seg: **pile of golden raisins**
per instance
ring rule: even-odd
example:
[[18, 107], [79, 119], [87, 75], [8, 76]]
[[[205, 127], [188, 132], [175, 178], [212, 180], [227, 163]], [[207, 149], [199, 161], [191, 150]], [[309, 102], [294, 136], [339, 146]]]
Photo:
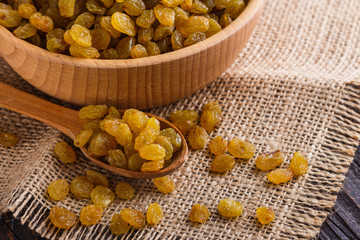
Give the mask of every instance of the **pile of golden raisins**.
[[[80, 209], [79, 220], [82, 225], [88, 226], [93, 225], [101, 220], [105, 210], [116, 198], [123, 200], [132, 200], [135, 196], [135, 189], [129, 184], [125, 182], [118, 182], [113, 192], [110, 188], [108, 179], [102, 174], [92, 170], [88, 170], [85, 176], [77, 176], [73, 178], [70, 184], [64, 179], [59, 179], [50, 183], [47, 189], [47, 193], [51, 200], [60, 201], [66, 198], [70, 191], [75, 198], [90, 198], [93, 203]], [[147, 210], [146, 217], [140, 210], [126, 208], [117, 213], [113, 214], [110, 224], [110, 228], [111, 232], [117, 235], [126, 233], [132, 228], [142, 228], [146, 223], [150, 225], [155, 225], [161, 221], [163, 217], [163, 211], [161, 207], [158, 203], [150, 203]], [[68, 229], [75, 225], [77, 220], [77, 214], [61, 207], [55, 206], [50, 211], [49, 217], [53, 225], [61, 229]], [[153, 179], [153, 182], [158, 191], [164, 193], [172, 193], [175, 189], [175, 183], [170, 177], [167, 176]]]
[[[169, 161], [173, 152], [178, 150], [181, 145], [181, 136], [173, 129], [169, 128], [161, 130], [158, 120], [153, 117], [149, 118], [145, 113], [134, 109], [127, 109], [122, 116], [113, 106], [109, 108], [104, 105], [91, 105], [82, 108], [79, 112], [79, 117], [85, 119], [84, 130], [75, 138], [74, 145], [78, 147], [86, 147], [93, 156], [101, 158], [111, 165], [132, 170], [149, 171], [159, 171], [158, 164], [145, 165], [145, 163], [161, 162], [162, 167], [164, 162]], [[89, 169], [84, 176], [77, 176], [69, 183], [63, 179], [56, 180], [49, 185], [47, 191], [50, 198], [56, 201], [63, 200], [69, 193], [78, 198], [91, 198], [92, 204], [81, 209], [79, 219], [82, 225], [92, 225], [101, 220], [105, 208], [117, 198], [124, 200], [134, 199], [135, 189], [129, 184], [125, 182], [118, 182], [113, 192], [109, 187], [109, 181], [105, 176]], [[209, 135], [221, 121], [221, 109], [218, 102], [211, 101], [203, 106], [200, 118], [198, 111], [182, 110], [173, 112], [170, 116], [171, 121], [185, 135], [190, 146], [195, 150], [206, 147], [209, 139]], [[295, 152], [288, 168], [274, 169], [284, 162], [285, 155], [281, 150], [276, 151], [260, 153], [255, 159], [256, 168], [265, 171], [271, 171], [267, 175], [268, 180], [276, 184], [281, 184], [306, 173], [308, 169], [308, 160], [302, 152]], [[235, 164], [235, 159], [250, 160], [255, 154], [256, 148], [252, 143], [235, 138], [228, 142], [220, 136], [216, 136], [209, 143], [209, 151], [216, 157], [212, 160], [210, 171], [223, 173], [232, 169]], [[147, 210], [146, 216], [140, 211], [133, 209], [124, 209], [114, 214], [110, 223], [110, 230], [115, 234], [122, 234], [127, 232], [132, 228], [141, 228], [147, 224], [152, 225], [157, 224], [163, 217], [163, 211], [159, 203], [150, 203]], [[50, 219], [57, 228], [69, 229], [76, 223], [77, 215], [63, 208], [53, 207], [50, 212]], [[221, 216], [230, 219], [238, 217], [242, 214], [243, 208], [242, 204], [233, 199], [223, 199], [218, 203], [217, 210]], [[59, 160], [66, 164], [76, 162], [76, 154], [66, 142], [59, 142], [54, 146], [55, 153]], [[204, 204], [194, 204], [189, 215], [191, 223], [205, 223], [210, 216], [210, 212]], [[175, 181], [168, 176], [153, 179], [153, 183], [159, 192], [167, 194], [175, 191]], [[263, 225], [268, 224], [276, 218], [273, 210], [264, 206], [259, 206], [256, 210], [257, 219]]]
[[75, 57], [88, 58], [117, 59], [138, 58], [157, 55], [186, 47], [205, 40], [230, 24], [234, 19], [240, 15], [246, 6], [245, 0], [115, 0], [5, 0], [5, 3], [0, 3], [0, 24], [12, 31], [14, 35], [35, 45], [46, 49], [52, 52], [68, 54]]
[[[154, 117], [148, 117], [145, 113], [135, 109], [129, 109], [124, 112], [122, 116], [116, 108], [103, 105], [90, 105], [82, 108], [79, 112], [79, 117], [85, 120], [84, 128], [76, 137], [74, 141], [74, 146], [87, 148], [89, 154], [94, 157], [102, 160], [112, 166], [134, 171], [149, 172], [159, 171], [170, 164], [174, 153], [178, 151], [182, 145], [182, 137], [172, 128], [160, 129], [160, 122]], [[70, 146], [61, 146], [65, 149], [61, 153], [69, 155], [63, 158], [63, 162], [71, 162], [73, 158], [73, 154], [67, 153], [66, 149]], [[55, 153], [57, 146], [59, 143], [55, 146]]]

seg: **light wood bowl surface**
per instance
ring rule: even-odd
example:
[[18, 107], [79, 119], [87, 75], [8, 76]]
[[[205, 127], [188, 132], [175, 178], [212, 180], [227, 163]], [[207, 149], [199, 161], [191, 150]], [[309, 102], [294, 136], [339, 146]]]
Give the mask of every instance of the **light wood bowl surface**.
[[265, 0], [251, 0], [242, 14], [230, 25], [211, 37], [199, 43], [183, 49], [161, 55], [137, 59], [117, 60], [103, 60], [81, 59], [54, 53], [42, 49], [16, 37], [4, 27], [0, 26], [0, 54], [13, 69], [30, 84], [49, 95], [64, 101], [78, 105], [99, 104], [113, 105], [119, 108], [131, 108], [145, 109], [167, 104], [188, 96], [212, 82], [231, 65], [242, 49], [249, 38], [260, 16]]

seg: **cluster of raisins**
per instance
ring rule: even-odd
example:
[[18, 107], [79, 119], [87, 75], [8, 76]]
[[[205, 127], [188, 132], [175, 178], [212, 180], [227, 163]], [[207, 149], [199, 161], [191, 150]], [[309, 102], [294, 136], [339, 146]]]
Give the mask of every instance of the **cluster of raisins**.
[[170, 164], [172, 159], [173, 154], [181, 148], [182, 142], [181, 135], [171, 128], [160, 129], [160, 122], [154, 117], [149, 117], [144, 113], [135, 109], [127, 109], [122, 116], [116, 108], [103, 105], [90, 105], [82, 108], [79, 112], [79, 117], [85, 120], [84, 128], [76, 137], [73, 144], [78, 147], [85, 147], [92, 156], [102, 160], [112, 166], [134, 171], [149, 172], [153, 172], [162, 169]]
[[11, 133], [3, 132], [0, 129], [0, 145], [4, 146], [5, 147], [11, 147], [16, 145], [19, 141], [18, 137], [15, 135]]
[[208, 142], [209, 138], [208, 133], [212, 132], [215, 128], [220, 122], [221, 114], [221, 109], [219, 103], [214, 101], [211, 101], [203, 106], [202, 113], [200, 119], [200, 126], [198, 125], [199, 119], [199, 115], [197, 111], [185, 110], [181, 110], [173, 112], [170, 116], [172, 122], [182, 133], [187, 139], [189, 144], [194, 150], [204, 148]]
[[[242, 213], [243, 208], [242, 204], [232, 199], [223, 199], [218, 203], [217, 209], [220, 215], [226, 218], [234, 218], [239, 217]], [[210, 213], [207, 207], [202, 204], [196, 204], [192, 206], [190, 214], [190, 220], [195, 223], [204, 223], [210, 217]], [[275, 219], [275, 213], [270, 209], [262, 206], [257, 208], [256, 212], [257, 216], [259, 222], [264, 225], [269, 223]]]
[[[91, 198], [92, 204], [81, 209], [79, 216], [80, 223], [86, 226], [93, 225], [101, 220], [106, 207], [114, 201], [116, 196], [120, 199], [125, 200], [133, 199], [135, 195], [135, 189], [129, 184], [125, 182], [118, 182], [115, 188], [115, 194], [109, 187], [109, 180], [102, 174], [92, 170], [88, 170], [85, 176], [75, 176], [69, 185], [66, 179], [62, 179], [56, 180], [50, 183], [47, 189], [47, 193], [52, 200], [59, 201], [67, 197], [70, 191], [76, 198]], [[163, 211], [161, 207], [158, 203], [150, 203], [147, 210], [146, 221], [143, 212], [133, 209], [122, 209], [119, 214], [114, 214], [110, 224], [110, 230], [117, 235], [125, 233], [130, 230], [131, 227], [138, 228], [145, 226], [146, 222], [150, 225], [154, 225], [161, 221], [163, 217]], [[53, 225], [61, 229], [69, 229], [76, 223], [77, 215], [67, 209], [56, 206], [50, 210], [49, 217]], [[175, 187], [174, 181], [169, 176], [153, 179], [153, 183], [160, 192], [167, 193], [174, 191]]]
[[[174, 125], [178, 127], [184, 135], [187, 135], [187, 139], [190, 145], [194, 149], [200, 149], [205, 147], [209, 138], [208, 135], [220, 123], [221, 111], [219, 103], [211, 101], [203, 106], [200, 122], [201, 127], [196, 125], [199, 120], [199, 116], [197, 112], [188, 110], [176, 111], [171, 114], [170, 118]], [[251, 159], [255, 154], [256, 148], [252, 143], [235, 138], [228, 142], [220, 136], [215, 136], [209, 143], [209, 151], [216, 156], [212, 161], [210, 169], [213, 172], [223, 173], [232, 169], [235, 164], [235, 158], [246, 160]], [[289, 168], [272, 170], [284, 162], [285, 154], [280, 150], [270, 153], [262, 153], [254, 160], [257, 168], [264, 171], [273, 170], [267, 176], [268, 180], [276, 184], [284, 183], [292, 179], [296, 175], [303, 175], [308, 170], [308, 161], [305, 155], [297, 151], [291, 161]], [[230, 218], [240, 216], [242, 212], [242, 205], [234, 200], [228, 199], [224, 199], [219, 202], [218, 209], [220, 215]], [[207, 208], [199, 203], [193, 206], [190, 215], [190, 220], [194, 222], [203, 223], [209, 218], [209, 212]], [[264, 225], [270, 223], [275, 217], [274, 211], [261, 205], [256, 211], [259, 222]], [[226, 153], [228, 150], [229, 154]]]
[[230, 24], [234, 19], [240, 15], [246, 6], [245, 0], [115, 0], [5, 0], [7, 3], [0, 3], [0, 24], [10, 29], [16, 36], [37, 46], [45, 48], [52, 52], [69, 54], [74, 57], [89, 58], [116, 59], [137, 58], [151, 56], [176, 50], [195, 44], [213, 35]]
[[308, 169], [308, 160], [306, 156], [301, 152], [295, 152], [293, 157], [288, 168], [274, 169], [278, 166], [284, 161], [285, 155], [282, 151], [278, 150], [277, 151], [268, 153], [268, 152], [260, 154], [255, 160], [256, 167], [261, 170], [266, 171], [272, 170], [267, 175], [268, 180], [276, 184], [284, 183], [290, 181], [295, 175], [298, 176], [302, 175], [306, 173]]
[[[102, 157], [111, 165], [132, 170], [149, 171], [156, 171], [158, 164], [162, 165], [171, 158], [172, 153], [181, 147], [181, 136], [172, 128], [160, 130], [159, 122], [154, 118], [147, 117], [144, 113], [134, 109], [127, 109], [122, 116], [115, 108], [102, 105], [91, 105], [80, 109], [79, 117], [86, 120], [83, 131], [76, 138], [73, 144], [79, 147], [86, 147], [91, 154], [96, 157]], [[80, 213], [80, 222], [84, 225], [93, 225], [101, 219], [104, 209], [115, 199], [115, 195], [109, 188], [109, 182], [105, 176], [97, 172], [89, 170], [85, 176], [78, 176], [73, 179], [70, 185], [63, 179], [52, 182], [48, 188], [49, 196], [55, 200], [64, 199], [70, 191], [77, 197], [91, 198], [94, 204], [83, 208]], [[186, 110], [176, 111], [170, 115], [170, 119], [186, 137], [192, 149], [200, 149], [206, 146], [209, 138], [208, 134], [220, 123], [221, 111], [219, 103], [212, 101], [204, 105], [201, 116], [195, 111]], [[216, 136], [209, 143], [209, 151], [216, 156], [211, 163], [211, 172], [225, 172], [231, 170], [235, 163], [235, 158], [248, 160], [255, 155], [255, 146], [251, 143], [235, 138], [228, 142], [220, 136]], [[308, 160], [302, 152], [296, 152], [290, 163], [289, 168], [273, 170], [284, 162], [285, 154], [279, 150], [274, 152], [259, 154], [255, 160], [255, 164], [258, 169], [265, 171], [271, 171], [267, 176], [268, 180], [276, 184], [286, 183], [296, 175], [303, 175], [308, 170]], [[151, 225], [156, 224], [163, 218], [163, 212], [159, 204], [153, 202], [148, 208], [146, 216], [140, 211], [133, 209], [124, 209], [113, 215], [110, 225], [110, 230], [115, 234], [122, 234], [128, 232], [131, 228], [141, 228], [147, 223]], [[217, 209], [220, 215], [226, 218], [235, 218], [241, 215], [243, 210], [242, 204], [232, 199], [224, 199], [219, 202]], [[50, 218], [55, 226], [67, 229], [75, 223], [76, 215], [65, 209], [55, 207]], [[64, 142], [60, 142], [55, 145], [55, 153], [63, 163], [71, 163], [76, 161], [75, 154], [69, 145]], [[190, 221], [197, 223], [204, 223], [211, 216], [207, 207], [201, 204], [194, 204], [190, 213]], [[172, 193], [175, 189], [175, 182], [169, 176], [152, 179], [155, 186], [160, 193]], [[132, 199], [136, 190], [126, 182], [121, 182], [116, 185], [115, 192], [119, 199]], [[257, 220], [264, 225], [269, 223], [275, 219], [274, 210], [261, 206], [256, 209]], [[62, 217], [63, 224], [58, 218]]]

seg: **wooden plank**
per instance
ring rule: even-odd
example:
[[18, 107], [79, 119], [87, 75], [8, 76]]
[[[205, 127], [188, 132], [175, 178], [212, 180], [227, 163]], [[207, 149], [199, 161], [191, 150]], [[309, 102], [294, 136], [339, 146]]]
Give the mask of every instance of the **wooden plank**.
[[[5, 226], [13, 233], [12, 238], [9, 238], [11, 240], [15, 239], [18, 240], [44, 240], [44, 238], [42, 238], [35, 232], [31, 230], [26, 226], [22, 225], [19, 219], [14, 218], [11, 213], [6, 213], [2, 215], [1, 220], [2, 218]], [[0, 239], [3, 240], [3, 239], [0, 233]], [[8, 239], [7, 238], [3, 238], [6, 239]]]

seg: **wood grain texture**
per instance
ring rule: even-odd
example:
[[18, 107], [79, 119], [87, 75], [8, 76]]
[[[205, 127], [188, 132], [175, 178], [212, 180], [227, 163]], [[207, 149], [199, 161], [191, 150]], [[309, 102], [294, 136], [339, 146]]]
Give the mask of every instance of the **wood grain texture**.
[[213, 36], [199, 43], [180, 50], [156, 56], [138, 59], [116, 60], [101, 60], [79, 59], [64, 55], [52, 53], [32, 45], [16, 37], [6, 29], [0, 26], [0, 54], [16, 72], [31, 84], [42, 91], [54, 97], [77, 105], [98, 104], [106, 104], [124, 108], [134, 107], [140, 109], [144, 109], [167, 104], [188, 96], [209, 84], [231, 65], [249, 38], [260, 16], [265, 0], [251, 0], [245, 10], [232, 24]]
[[[0, 83], [0, 106], [25, 115], [45, 123], [57, 129], [62, 132], [74, 141], [75, 137], [83, 129], [84, 120], [78, 118], [78, 111], [63, 107], [47, 101], [25, 92], [19, 90], [1, 82]], [[146, 179], [155, 178], [167, 175], [179, 169], [188, 158], [188, 149], [186, 141], [184, 137], [178, 129], [171, 123], [164, 119], [154, 115], [146, 113], [150, 117], [154, 117], [159, 120], [161, 129], [170, 127], [176, 130], [182, 138], [182, 147], [172, 156], [172, 162], [166, 168], [153, 172], [140, 172], [128, 170], [111, 166], [97, 159], [90, 156], [86, 148], [81, 148], [82, 151], [87, 158], [99, 166], [110, 171], [122, 176], [131, 178]], [[120, 112], [124, 112], [124, 110], [120, 110]]]
[[323, 240], [350, 239], [360, 239], [360, 192], [359, 188], [360, 182], [360, 145], [359, 145], [355, 154], [354, 160], [351, 164], [349, 170], [346, 175], [343, 185], [343, 187], [338, 194], [336, 202], [334, 207], [332, 211], [327, 218], [321, 227], [318, 239]]

